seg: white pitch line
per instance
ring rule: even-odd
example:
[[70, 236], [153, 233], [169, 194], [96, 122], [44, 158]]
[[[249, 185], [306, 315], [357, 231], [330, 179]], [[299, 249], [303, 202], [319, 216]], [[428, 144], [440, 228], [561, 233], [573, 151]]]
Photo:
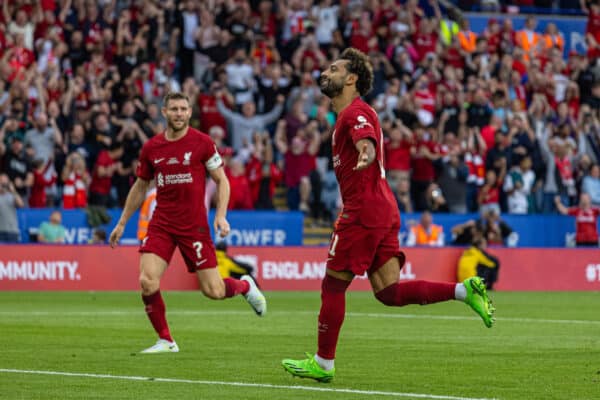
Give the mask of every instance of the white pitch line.
[[[98, 311], [0, 311], [0, 316], [14, 317], [41, 316], [118, 316], [143, 315], [143, 309], [139, 311], [106, 310]], [[454, 320], [479, 320], [479, 317], [442, 315], [416, 314], [367, 313], [359, 312], [347, 312], [346, 315], [350, 317], [380, 318], [387, 319], [411, 319]], [[583, 325], [600, 325], [600, 320], [576, 320], [554, 319], [544, 319], [513, 317], [496, 317], [497, 321], [505, 322], [524, 323], [576, 324]], [[208, 316], [215, 315], [219, 316], [226, 315], [253, 315], [245, 311], [225, 310], [221, 311], [201, 310], [170, 310], [166, 313], [170, 315], [189, 315]], [[304, 315], [318, 315], [318, 311], [280, 311], [269, 311], [269, 315], [288, 316], [291, 314]]]
[[169, 378], [134, 376], [128, 376], [104, 374], [81, 373], [56, 371], [30, 370], [9, 369], [0, 369], [0, 373], [26, 374], [33, 375], [45, 375], [88, 378], [139, 381], [192, 384], [204, 385], [225, 386], [274, 389], [337, 393], [341, 393], [372, 396], [404, 397], [439, 400], [495, 400], [487, 398], [475, 398], [455, 396], [415, 393], [411, 393], [380, 391], [375, 391], [341, 388], [329, 388], [309, 386], [287, 385], [281, 385], [257, 383], [216, 381]]

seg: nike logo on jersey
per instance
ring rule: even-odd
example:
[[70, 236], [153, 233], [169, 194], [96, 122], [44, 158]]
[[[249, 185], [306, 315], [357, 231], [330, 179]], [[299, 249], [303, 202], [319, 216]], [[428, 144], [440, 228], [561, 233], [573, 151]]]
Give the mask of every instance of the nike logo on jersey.
[[195, 263], [197, 267], [198, 266], [199, 266], [206, 262], [207, 261], [206, 259], [204, 260], [198, 261]]
[[160, 159], [155, 159], [154, 162], [154, 164], [158, 164], [164, 160], [166, 158], [158, 158]]

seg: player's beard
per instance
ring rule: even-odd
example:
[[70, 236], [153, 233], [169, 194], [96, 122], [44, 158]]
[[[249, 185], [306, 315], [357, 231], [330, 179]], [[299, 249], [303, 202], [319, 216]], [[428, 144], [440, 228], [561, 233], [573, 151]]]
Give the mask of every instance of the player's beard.
[[344, 85], [343, 79], [336, 81], [330, 78], [324, 78], [322, 75], [319, 80], [319, 84], [321, 92], [328, 97], [332, 99], [338, 96], [342, 93]]
[[185, 130], [187, 127], [187, 121], [183, 120], [182, 121], [168, 120], [167, 123], [169, 129], [174, 132], [179, 132]]

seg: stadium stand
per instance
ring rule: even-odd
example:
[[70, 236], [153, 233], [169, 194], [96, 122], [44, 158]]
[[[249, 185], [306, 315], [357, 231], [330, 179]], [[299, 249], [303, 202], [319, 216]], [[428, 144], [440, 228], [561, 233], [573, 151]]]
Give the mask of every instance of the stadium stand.
[[[598, 207], [600, 147], [600, 6], [598, 1], [453, 1], [362, 1], [240, 0], [189, 1], [119, 0], [5, 0], [0, 17], [0, 172], [6, 173], [28, 207], [86, 208], [91, 204], [120, 207], [135, 176], [137, 156], [143, 143], [166, 126], [160, 110], [163, 95], [169, 91], [184, 91], [194, 105], [193, 125], [215, 138], [233, 180], [249, 186], [253, 202], [234, 202], [245, 209], [303, 210], [307, 243], [324, 243], [340, 206], [331, 161], [331, 130], [336, 118], [318, 87], [319, 71], [348, 45], [370, 54], [375, 70], [374, 89], [366, 98], [382, 117], [388, 178], [402, 211], [425, 211], [460, 214], [491, 209], [520, 214], [557, 213], [554, 197], [558, 195], [566, 207], [578, 204], [580, 192], [588, 193]], [[530, 15], [517, 30], [511, 16], [462, 14], [474, 10], [588, 15], [586, 28], [580, 32], [588, 50], [579, 49], [555, 24], [538, 24], [538, 16]], [[289, 156], [279, 153], [276, 141], [284, 139]], [[318, 139], [318, 152], [306, 151]], [[260, 123], [239, 125], [258, 118]]]

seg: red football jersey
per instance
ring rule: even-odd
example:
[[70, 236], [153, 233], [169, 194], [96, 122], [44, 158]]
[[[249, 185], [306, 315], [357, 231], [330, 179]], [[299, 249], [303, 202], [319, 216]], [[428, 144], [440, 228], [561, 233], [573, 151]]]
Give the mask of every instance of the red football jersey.
[[109, 167], [116, 163], [110, 156], [107, 150], [102, 150], [99, 154], [95, 163], [92, 175], [92, 180], [89, 189], [90, 193], [96, 193], [104, 195], [109, 195], [111, 188], [111, 177], [107, 176], [101, 177], [98, 170], [100, 166], [105, 167]]
[[572, 207], [568, 209], [568, 215], [575, 216], [576, 218], [576, 243], [598, 243], [598, 232], [597, 228], [598, 218], [600, 214], [600, 208], [592, 208], [586, 211], [583, 210], [578, 207]]
[[166, 140], [164, 133], [158, 134], [146, 142], [142, 148], [136, 175], [141, 179], [148, 180], [155, 179], [157, 191], [156, 206], [150, 225], [156, 225], [165, 231], [183, 235], [191, 230], [204, 230], [208, 233], [207, 211], [204, 204], [206, 177], [207, 170], [211, 170], [221, 167], [223, 163], [214, 143], [209, 136], [192, 128], [188, 128], [187, 133], [180, 139], [173, 141]]
[[[394, 196], [385, 178], [384, 160], [383, 135], [376, 112], [361, 99], [357, 98], [339, 114], [334, 129], [332, 137], [333, 163], [336, 176], [340, 186], [343, 204], [343, 209], [338, 220], [337, 225], [349, 224], [357, 222], [368, 228], [390, 228], [395, 225], [399, 225], [399, 213]], [[355, 146], [356, 141], [367, 138], [374, 142], [376, 151], [376, 161], [363, 170], [358, 171], [354, 169], [357, 163], [359, 153]]]

